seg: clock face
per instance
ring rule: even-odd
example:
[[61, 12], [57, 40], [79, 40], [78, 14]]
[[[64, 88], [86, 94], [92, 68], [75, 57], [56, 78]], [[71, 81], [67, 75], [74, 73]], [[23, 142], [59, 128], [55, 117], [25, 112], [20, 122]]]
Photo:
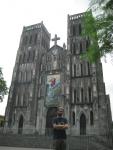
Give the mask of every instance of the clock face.
[[56, 55], [57, 53], [57, 49], [56, 49], [52, 51], [53, 55]]

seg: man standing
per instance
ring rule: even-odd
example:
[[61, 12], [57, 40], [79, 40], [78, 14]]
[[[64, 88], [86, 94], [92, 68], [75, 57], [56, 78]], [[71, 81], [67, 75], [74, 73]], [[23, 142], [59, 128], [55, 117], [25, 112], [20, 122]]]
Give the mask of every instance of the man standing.
[[68, 127], [67, 119], [64, 117], [63, 116], [64, 111], [63, 107], [58, 107], [57, 114], [57, 118], [56, 116], [53, 120], [53, 136], [54, 142], [55, 150], [66, 150], [66, 130]]

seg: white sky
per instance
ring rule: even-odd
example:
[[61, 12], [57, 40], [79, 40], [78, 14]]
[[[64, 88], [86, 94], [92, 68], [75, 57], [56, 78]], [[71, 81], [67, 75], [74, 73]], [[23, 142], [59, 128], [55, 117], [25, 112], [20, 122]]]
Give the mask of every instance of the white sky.
[[[88, 6], [89, 0], [0, 0], [0, 65], [3, 69], [3, 73], [4, 77], [7, 82], [8, 87], [10, 87], [13, 69], [15, 62], [18, 46], [19, 48], [19, 42], [23, 27], [24, 26], [26, 26], [38, 23], [43, 22], [47, 29], [51, 34], [52, 39], [56, 33], [61, 39], [58, 43], [61, 47], [65, 41], [66, 44], [67, 42], [67, 16], [68, 14], [72, 15], [74, 14], [83, 12], [87, 10]], [[106, 90], [107, 94], [110, 94], [111, 105], [112, 111], [113, 109], [113, 62], [111, 63], [109, 58], [107, 63], [103, 63], [103, 69], [104, 79], [106, 86]], [[7, 96], [6, 96], [3, 103], [0, 103], [0, 114], [4, 116], [7, 100]]]

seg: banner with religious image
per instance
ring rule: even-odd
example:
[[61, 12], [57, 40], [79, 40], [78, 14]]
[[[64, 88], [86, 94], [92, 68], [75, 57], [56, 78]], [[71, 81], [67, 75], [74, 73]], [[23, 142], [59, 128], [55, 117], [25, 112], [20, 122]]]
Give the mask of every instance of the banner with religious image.
[[58, 98], [61, 94], [61, 87], [60, 74], [55, 74], [57, 75], [48, 75], [47, 77], [47, 81], [46, 96], [46, 104], [48, 105], [53, 104], [57, 104], [58, 102]]

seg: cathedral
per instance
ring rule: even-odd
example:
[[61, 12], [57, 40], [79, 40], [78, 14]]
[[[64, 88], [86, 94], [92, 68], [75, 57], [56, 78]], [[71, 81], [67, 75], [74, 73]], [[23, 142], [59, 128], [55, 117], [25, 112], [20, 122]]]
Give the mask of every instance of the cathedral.
[[5, 115], [5, 123], [4, 132], [10, 132], [16, 134], [31, 134], [48, 135], [52, 133], [52, 118], [56, 116], [57, 106], [64, 106], [64, 114], [68, 120], [70, 127], [67, 131], [69, 135], [73, 136], [82, 135], [108, 135], [111, 131], [111, 124], [112, 120], [109, 95], [106, 95], [105, 85], [103, 79], [103, 75], [102, 64], [100, 60], [95, 63], [91, 63], [84, 59], [81, 59], [81, 54], [84, 54], [87, 50], [87, 48], [90, 43], [90, 39], [87, 37], [82, 37], [81, 32], [83, 27], [82, 22], [83, 13], [79, 13], [81, 14], [68, 15], [67, 20], [67, 47], [64, 42], [62, 47], [57, 44], [57, 41], [61, 39], [55, 34], [55, 37], [51, 40], [55, 43], [51, 48], [50, 45], [51, 36], [50, 34], [42, 22], [34, 25], [28, 26], [23, 27], [23, 29], [17, 54], [11, 82], [6, 110]]

